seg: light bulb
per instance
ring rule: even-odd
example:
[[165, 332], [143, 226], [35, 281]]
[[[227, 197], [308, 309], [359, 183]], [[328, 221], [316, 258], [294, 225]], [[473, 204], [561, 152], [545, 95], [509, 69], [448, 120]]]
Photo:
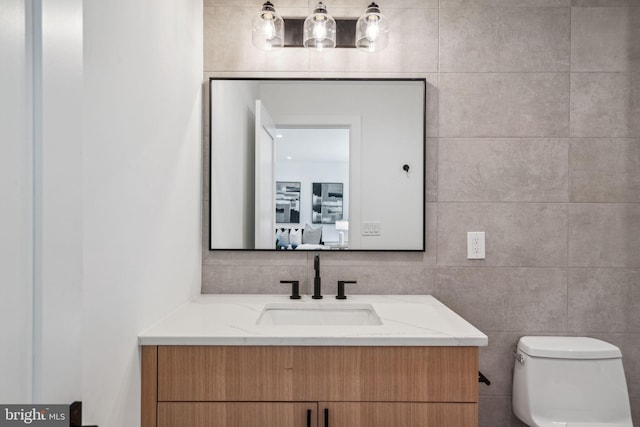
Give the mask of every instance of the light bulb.
[[366, 36], [369, 41], [374, 42], [378, 37], [380, 33], [379, 21], [378, 17], [374, 15], [369, 17], [367, 26], [366, 31]]
[[327, 36], [327, 32], [326, 21], [322, 20], [317, 22], [314, 25], [313, 34], [316, 39], [318, 42], [322, 42]]
[[273, 19], [273, 15], [269, 14], [269, 16], [265, 16], [267, 15], [266, 13], [263, 17], [263, 25], [262, 29], [264, 36], [264, 38], [268, 40], [272, 40], [276, 35], [276, 30], [275, 25]]

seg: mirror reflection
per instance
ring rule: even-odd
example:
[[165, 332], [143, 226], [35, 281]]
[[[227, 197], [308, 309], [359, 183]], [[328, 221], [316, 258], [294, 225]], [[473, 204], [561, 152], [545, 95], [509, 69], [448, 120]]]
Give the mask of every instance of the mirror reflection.
[[210, 79], [210, 249], [276, 250], [280, 251], [311, 250], [424, 250], [424, 148], [425, 79], [360, 80], [264, 79]]
[[[335, 224], [340, 221], [349, 221], [349, 128], [301, 128], [279, 128], [276, 132], [276, 155], [275, 168], [276, 190], [276, 209], [277, 249], [322, 249], [319, 245], [329, 242], [334, 245], [338, 244], [343, 248], [348, 248], [348, 235], [345, 240], [344, 230], [341, 241]], [[307, 224], [314, 228], [322, 228], [321, 234], [322, 238], [319, 242], [302, 241], [302, 226]]]

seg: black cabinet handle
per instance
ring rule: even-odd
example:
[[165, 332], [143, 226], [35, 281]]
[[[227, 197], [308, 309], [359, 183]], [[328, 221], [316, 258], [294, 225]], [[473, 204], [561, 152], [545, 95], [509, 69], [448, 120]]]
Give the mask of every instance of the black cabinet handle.
[[329, 410], [330, 409], [326, 408], [324, 410], [324, 427], [329, 427]]
[[307, 411], [307, 427], [312, 427], [311, 421], [312, 411], [313, 410], [309, 409]]
[[281, 280], [280, 283], [289, 283], [292, 285], [292, 289], [290, 299], [299, 299], [301, 298], [299, 292], [299, 281], [295, 280], [291, 280], [289, 281], [285, 280]]
[[345, 284], [354, 284], [358, 282], [356, 281], [338, 281], [337, 294], [336, 299], [341, 299], [339, 300], [347, 299], [347, 297], [345, 294]]

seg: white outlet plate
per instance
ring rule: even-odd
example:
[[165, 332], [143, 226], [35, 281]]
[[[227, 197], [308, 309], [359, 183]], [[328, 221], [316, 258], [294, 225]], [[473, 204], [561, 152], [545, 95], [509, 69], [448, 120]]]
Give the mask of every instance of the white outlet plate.
[[467, 259], [485, 259], [485, 232], [467, 232]]

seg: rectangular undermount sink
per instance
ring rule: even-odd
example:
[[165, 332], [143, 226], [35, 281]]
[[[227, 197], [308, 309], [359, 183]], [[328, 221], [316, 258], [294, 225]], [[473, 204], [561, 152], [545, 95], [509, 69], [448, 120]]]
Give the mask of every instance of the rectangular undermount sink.
[[382, 325], [382, 322], [371, 304], [332, 303], [321, 303], [311, 304], [291, 303], [289, 304], [266, 304], [256, 323], [259, 325], [290, 325], [307, 326], [314, 325], [318, 326], [337, 325]]

